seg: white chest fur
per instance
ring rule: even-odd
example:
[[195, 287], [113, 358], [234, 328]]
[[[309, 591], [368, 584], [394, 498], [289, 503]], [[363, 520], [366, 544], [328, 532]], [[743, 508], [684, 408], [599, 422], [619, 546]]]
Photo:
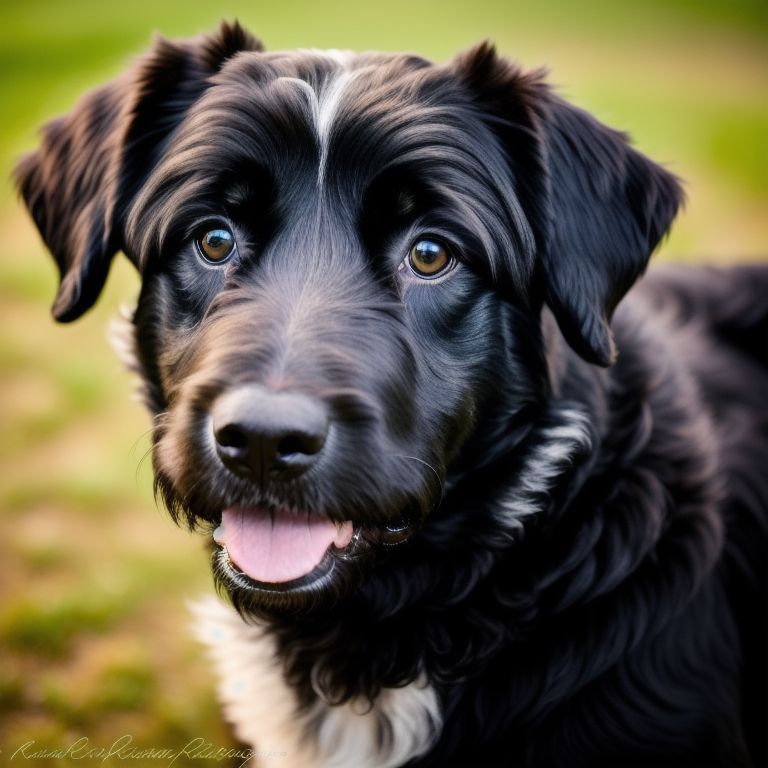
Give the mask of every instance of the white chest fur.
[[294, 691], [285, 683], [281, 663], [276, 659], [273, 639], [259, 627], [245, 624], [233, 608], [210, 596], [190, 606], [195, 616], [195, 634], [208, 648], [220, 680], [218, 690], [225, 717], [234, 727], [237, 738], [251, 745], [257, 753], [279, 753], [281, 768], [394, 768], [427, 751], [440, 733], [441, 715], [435, 690], [425, 681], [418, 681], [402, 688], [384, 689], [371, 708], [355, 702], [339, 706], [332, 706], [319, 699], [309, 711], [299, 711]]

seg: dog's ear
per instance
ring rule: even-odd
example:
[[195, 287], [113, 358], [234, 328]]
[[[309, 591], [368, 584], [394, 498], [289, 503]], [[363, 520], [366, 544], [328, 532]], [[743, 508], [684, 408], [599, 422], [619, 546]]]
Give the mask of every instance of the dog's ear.
[[157, 37], [151, 51], [138, 60], [131, 70], [118, 79], [83, 96], [68, 115], [45, 126], [41, 149], [21, 159], [16, 172], [17, 182], [38, 229], [57, 262], [62, 278], [53, 309], [54, 318], [63, 322], [74, 320], [93, 305], [105, 282], [112, 258], [122, 247], [122, 214], [158, 158], [165, 141], [207, 86], [208, 79], [229, 58], [240, 50], [262, 50], [261, 44], [237, 24], [223, 23], [215, 34], [176, 43]]
[[547, 302], [554, 313], [567, 341], [585, 359], [604, 366], [611, 365], [616, 355], [609, 323], [615, 307], [646, 267], [652, 253], [671, 224], [682, 201], [682, 189], [674, 176], [629, 146], [625, 135], [607, 128], [586, 112], [551, 95], [542, 105], [542, 125], [550, 183], [551, 216], [547, 246], [542, 254]]
[[539, 273], [545, 297], [568, 343], [586, 360], [607, 367], [616, 357], [609, 323], [616, 305], [644, 270], [652, 253], [671, 223], [684, 196], [677, 178], [629, 146], [626, 136], [603, 125], [592, 116], [557, 97], [544, 83], [542, 71], [523, 73], [517, 66], [497, 57], [492, 46], [484, 43], [460, 57], [455, 63], [489, 115], [489, 123], [502, 140], [511, 160], [518, 196], [537, 240]]

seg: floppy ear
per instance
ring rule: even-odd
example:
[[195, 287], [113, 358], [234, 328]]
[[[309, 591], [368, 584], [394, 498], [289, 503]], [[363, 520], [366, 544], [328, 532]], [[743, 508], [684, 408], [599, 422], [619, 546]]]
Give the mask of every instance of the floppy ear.
[[604, 126], [587, 113], [551, 95], [543, 105], [542, 122], [550, 182], [551, 217], [547, 247], [542, 254], [547, 302], [554, 313], [566, 340], [585, 360], [606, 366], [615, 360], [615, 349], [609, 323], [616, 305], [646, 268], [649, 258], [670, 225], [682, 200], [682, 191], [676, 177], [630, 147], [625, 136]]
[[519, 68], [496, 56], [493, 48], [485, 42], [457, 60], [464, 77], [489, 111], [489, 123], [502, 140], [509, 155], [520, 201], [537, 239], [539, 277], [546, 302], [550, 306], [568, 343], [586, 360], [607, 367], [616, 357], [609, 323], [616, 305], [644, 270], [653, 250], [669, 227], [684, 196], [677, 178], [629, 146], [626, 136], [599, 123], [594, 117], [556, 97], [543, 82], [543, 72], [523, 73]]
[[118, 79], [83, 96], [68, 115], [45, 126], [41, 149], [23, 158], [15, 171], [18, 186], [46, 245], [56, 260], [62, 277], [53, 309], [55, 319], [65, 322], [74, 320], [93, 305], [105, 282], [113, 255], [122, 248], [122, 214], [157, 160], [165, 142], [207, 86], [208, 78], [239, 50], [262, 50], [261, 44], [237, 24], [223, 23], [217, 33], [177, 43], [157, 37], [150, 52], [138, 60], [134, 68]]

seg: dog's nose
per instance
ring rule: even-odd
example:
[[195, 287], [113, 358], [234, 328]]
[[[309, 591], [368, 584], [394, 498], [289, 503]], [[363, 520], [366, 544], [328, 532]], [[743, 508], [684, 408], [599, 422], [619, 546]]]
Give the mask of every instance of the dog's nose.
[[270, 479], [288, 479], [298, 476], [309, 468], [317, 458], [325, 443], [329, 425], [327, 410], [322, 402], [304, 394], [288, 392], [274, 392], [258, 385], [248, 385], [225, 393], [216, 400], [211, 411], [212, 426], [218, 454], [225, 466], [237, 474], [248, 477], [260, 483]]

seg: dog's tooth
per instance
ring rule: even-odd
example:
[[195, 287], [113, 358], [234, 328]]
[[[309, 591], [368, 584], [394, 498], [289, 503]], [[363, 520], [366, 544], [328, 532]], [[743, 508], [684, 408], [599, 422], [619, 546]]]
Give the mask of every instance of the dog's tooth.
[[216, 543], [220, 544], [224, 544], [225, 540], [225, 525], [223, 519], [222, 521], [213, 533], [213, 538]]

